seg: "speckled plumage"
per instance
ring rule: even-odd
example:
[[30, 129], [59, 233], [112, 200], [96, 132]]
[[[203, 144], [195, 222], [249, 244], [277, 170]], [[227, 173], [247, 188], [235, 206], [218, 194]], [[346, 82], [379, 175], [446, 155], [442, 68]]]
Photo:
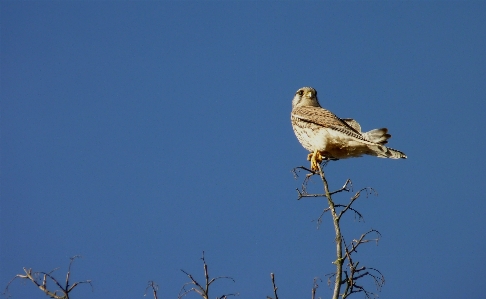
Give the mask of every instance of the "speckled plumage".
[[331, 159], [341, 159], [355, 157], [359, 157], [363, 155], [371, 155], [379, 157], [396, 159], [403, 158], [407, 158], [405, 154], [395, 149], [389, 148], [384, 145], [391, 136], [386, 128], [376, 129], [362, 133], [359, 123], [352, 119], [342, 119], [338, 117], [331, 112], [321, 107], [317, 98], [317, 94], [316, 90], [310, 87], [303, 87], [297, 91], [292, 102], [291, 120], [293, 129], [299, 141], [305, 148], [311, 152], [319, 152], [323, 157]]

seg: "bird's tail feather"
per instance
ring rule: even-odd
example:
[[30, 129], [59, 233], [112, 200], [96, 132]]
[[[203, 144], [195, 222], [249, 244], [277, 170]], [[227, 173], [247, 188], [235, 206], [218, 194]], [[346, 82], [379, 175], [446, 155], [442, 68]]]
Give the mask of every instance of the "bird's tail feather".
[[406, 154], [398, 150], [384, 146], [376, 145], [378, 146], [369, 146], [369, 147], [372, 151], [372, 155], [376, 155], [378, 157], [382, 158], [401, 159], [405, 159], [407, 158]]
[[381, 128], [379, 129], [374, 129], [367, 132], [363, 133], [363, 137], [372, 142], [375, 143], [383, 145], [387, 143], [389, 138], [391, 138], [391, 134], [388, 134], [388, 129], [386, 128]]
[[389, 155], [388, 158], [396, 159], [400, 159], [401, 158], [406, 159], [407, 157], [404, 153], [398, 150], [391, 148], [387, 147]]

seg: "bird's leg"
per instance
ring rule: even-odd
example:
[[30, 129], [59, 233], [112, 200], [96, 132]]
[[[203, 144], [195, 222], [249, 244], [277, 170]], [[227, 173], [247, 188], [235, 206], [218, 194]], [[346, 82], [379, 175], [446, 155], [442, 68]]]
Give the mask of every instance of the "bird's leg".
[[307, 159], [307, 160], [311, 161], [311, 170], [316, 171], [318, 171], [319, 170], [318, 165], [323, 162], [323, 158], [321, 154], [318, 150], [316, 150], [312, 153], [309, 153]]
[[307, 157], [307, 160], [310, 161], [311, 161], [316, 152], [317, 151], [310, 153], [309, 153]]
[[316, 168], [313, 170], [318, 171], [319, 171], [319, 169], [318, 164], [319, 166], [322, 162], [324, 158], [323, 157], [319, 151], [316, 151], [314, 158], [314, 164], [315, 162], [314, 166]]

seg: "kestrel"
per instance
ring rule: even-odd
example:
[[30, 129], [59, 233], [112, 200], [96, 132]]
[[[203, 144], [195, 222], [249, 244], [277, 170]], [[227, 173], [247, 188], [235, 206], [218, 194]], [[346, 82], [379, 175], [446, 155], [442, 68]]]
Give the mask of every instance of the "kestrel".
[[311, 162], [311, 169], [314, 171], [318, 170], [318, 165], [325, 159], [342, 159], [354, 157], [360, 157], [363, 155], [370, 155], [382, 158], [403, 159], [408, 158], [403, 152], [384, 146], [391, 136], [386, 128], [376, 129], [362, 133], [359, 123], [352, 119], [342, 119], [320, 106], [317, 96], [317, 91], [311, 87], [303, 87], [296, 92], [292, 102], [291, 123], [296, 136], [304, 148], [311, 152], [307, 157]]

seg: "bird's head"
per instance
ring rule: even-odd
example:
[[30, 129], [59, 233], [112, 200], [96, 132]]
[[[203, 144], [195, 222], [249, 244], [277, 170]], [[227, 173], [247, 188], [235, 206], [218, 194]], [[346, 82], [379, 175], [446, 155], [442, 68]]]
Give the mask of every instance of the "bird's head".
[[321, 107], [318, 101], [317, 95], [317, 91], [314, 88], [310, 87], [301, 87], [295, 94], [292, 103], [292, 109], [299, 107], [306, 106]]

